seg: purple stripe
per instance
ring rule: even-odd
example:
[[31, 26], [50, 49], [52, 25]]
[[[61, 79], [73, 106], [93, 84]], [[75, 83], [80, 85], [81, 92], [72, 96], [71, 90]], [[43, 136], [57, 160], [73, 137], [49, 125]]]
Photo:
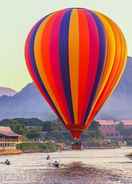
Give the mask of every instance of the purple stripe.
[[68, 51], [68, 46], [69, 30], [70, 17], [72, 10], [73, 9], [67, 9], [69, 10], [65, 13], [61, 23], [60, 34], [59, 34], [60, 56], [61, 73], [62, 78], [63, 82], [63, 85], [66, 99], [68, 108], [72, 122], [72, 124], [74, 123], [73, 106], [71, 96], [70, 78], [69, 70]]
[[87, 109], [83, 123], [84, 122], [86, 122], [86, 120], [89, 114], [93, 104], [94, 100], [96, 94], [100, 79], [101, 79], [101, 76], [105, 60], [105, 56], [106, 44], [105, 40], [106, 40], [105, 36], [105, 32], [104, 27], [102, 23], [95, 13], [94, 13], [90, 11], [89, 11], [90, 13], [93, 17], [97, 27], [99, 36], [99, 60], [97, 70], [96, 77], [91, 95], [89, 103]]
[[33, 27], [31, 34], [31, 36], [29, 42], [29, 49], [31, 61], [30, 63], [32, 67], [33, 72], [35, 75], [43, 91], [43, 92], [47, 97], [53, 108], [58, 116], [62, 122], [63, 122], [63, 121], [53, 102], [49, 95], [48, 94], [48, 93], [42, 81], [37, 68], [34, 54], [34, 42], [36, 34], [37, 31], [40, 25], [47, 17], [47, 16], [43, 18]]

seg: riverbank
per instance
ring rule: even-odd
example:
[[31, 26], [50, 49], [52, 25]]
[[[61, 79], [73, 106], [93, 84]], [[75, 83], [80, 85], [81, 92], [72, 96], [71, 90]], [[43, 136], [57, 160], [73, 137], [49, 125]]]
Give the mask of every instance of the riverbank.
[[[32, 153], [49, 153], [56, 152], [61, 150], [61, 151], [65, 151], [61, 149], [61, 146], [56, 144], [50, 143], [21, 143], [17, 145], [17, 149], [1, 150], [0, 151], [0, 156], [5, 155], [13, 155], [17, 154]], [[94, 151], [95, 149], [98, 150], [114, 149], [118, 149], [121, 147], [117, 146], [106, 146], [108, 147], [104, 146], [106, 147], [89, 147], [86, 149], [91, 150], [93, 149]], [[67, 149], [67, 151], [72, 151], [72, 146], [71, 148]], [[81, 151], [85, 150], [85, 149], [81, 149]]]
[[12, 155], [26, 153], [40, 153], [55, 152], [59, 150], [59, 146], [57, 144], [49, 142], [47, 143], [37, 143], [29, 142], [31, 143], [27, 142], [29, 143], [21, 143], [16, 145], [16, 149], [14, 149], [8, 148], [0, 150], [0, 156], [5, 155]]
[[49, 142], [47, 143], [36, 143], [30, 142], [32, 143], [22, 143], [17, 145], [17, 149], [21, 150], [23, 153], [34, 153], [49, 152], [55, 152], [59, 150], [59, 146], [57, 144]]
[[9, 150], [0, 150], [0, 156], [5, 155], [13, 155], [22, 154], [23, 152], [23, 151], [16, 149], [11, 149]]

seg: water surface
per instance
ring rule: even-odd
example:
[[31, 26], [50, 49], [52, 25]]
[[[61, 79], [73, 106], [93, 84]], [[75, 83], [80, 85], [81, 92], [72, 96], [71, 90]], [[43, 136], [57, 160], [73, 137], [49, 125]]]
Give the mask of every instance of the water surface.
[[[8, 166], [0, 164], [0, 184], [119, 184], [117, 183], [124, 184], [132, 184], [132, 160], [131, 160], [125, 156], [128, 153], [132, 152], [132, 148], [122, 148], [120, 149], [94, 149], [79, 151], [68, 151], [52, 153], [50, 154], [52, 161], [46, 161], [47, 153], [39, 153], [25, 154], [10, 156], [0, 156], [0, 162], [6, 159], [10, 159], [12, 165]], [[49, 162], [53, 162], [54, 160], [58, 160], [62, 165], [62, 167], [58, 169], [53, 169], [55, 168], [49, 166]]]

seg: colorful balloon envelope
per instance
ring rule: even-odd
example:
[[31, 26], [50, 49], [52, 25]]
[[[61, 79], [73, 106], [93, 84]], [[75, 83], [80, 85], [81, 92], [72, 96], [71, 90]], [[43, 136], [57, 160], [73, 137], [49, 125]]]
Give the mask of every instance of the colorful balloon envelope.
[[74, 138], [79, 138], [81, 133], [90, 126], [95, 116], [107, 99], [110, 96], [117, 85], [123, 73], [127, 59], [127, 51], [125, 39], [120, 29], [112, 20], [101, 13], [81, 8], [67, 8], [50, 14], [38, 21], [34, 26], [28, 35], [25, 46], [25, 54], [27, 66], [33, 80], [41, 93], [53, 110], [64, 124], [67, 129], [69, 129]]

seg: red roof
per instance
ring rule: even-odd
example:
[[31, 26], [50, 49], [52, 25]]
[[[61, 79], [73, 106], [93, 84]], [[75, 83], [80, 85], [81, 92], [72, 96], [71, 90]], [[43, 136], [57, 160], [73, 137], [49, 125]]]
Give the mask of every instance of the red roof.
[[1, 127], [0, 125], [0, 134], [3, 135], [11, 137], [20, 137], [22, 135], [17, 134], [12, 131], [10, 127]]
[[[101, 126], [106, 125], [106, 126], [109, 125], [115, 125], [120, 123], [118, 122], [114, 122], [114, 120], [97, 120]], [[120, 122], [124, 123], [123, 124], [123, 125], [128, 126], [132, 126], [132, 120], [121, 120]]]
[[122, 120], [121, 123], [122, 121], [124, 125], [127, 125], [132, 126], [132, 120]]
[[97, 123], [98, 121], [100, 125], [115, 125], [114, 121], [112, 120], [97, 120]]

